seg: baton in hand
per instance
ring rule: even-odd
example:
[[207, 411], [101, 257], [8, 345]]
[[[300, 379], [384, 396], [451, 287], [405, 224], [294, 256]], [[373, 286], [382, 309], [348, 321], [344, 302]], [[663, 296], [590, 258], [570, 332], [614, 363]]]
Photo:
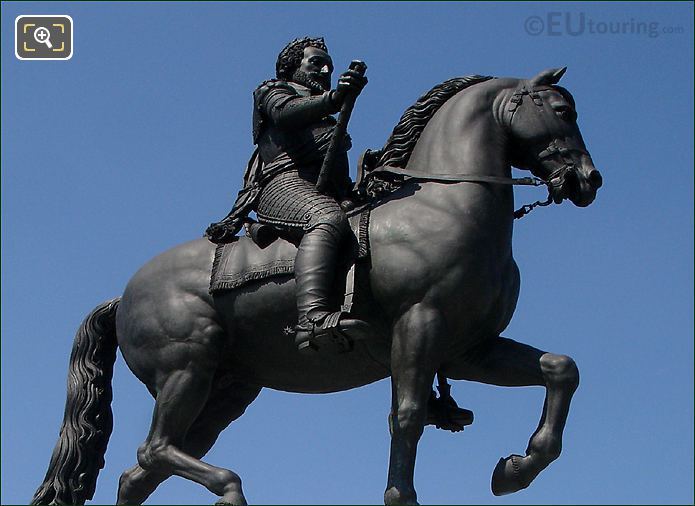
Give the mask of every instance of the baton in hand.
[[[320, 171], [316, 186], [319, 192], [323, 192], [328, 184], [331, 174], [338, 148], [342, 141], [346, 132], [348, 123], [357, 97], [354, 93], [346, 96], [341, 108], [339, 116], [325, 157]], [[353, 60], [348, 68], [357, 72], [363, 76], [368, 68], [364, 62], [357, 60]]]

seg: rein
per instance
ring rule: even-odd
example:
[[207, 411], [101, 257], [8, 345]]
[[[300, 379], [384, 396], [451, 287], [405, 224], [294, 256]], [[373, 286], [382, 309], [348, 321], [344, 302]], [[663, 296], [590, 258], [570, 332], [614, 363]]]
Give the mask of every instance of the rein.
[[370, 171], [370, 174], [383, 173], [406, 176], [415, 179], [419, 179], [428, 181], [457, 183], [462, 182], [472, 182], [487, 183], [517, 186], [546, 186], [548, 190], [548, 198], [544, 201], [537, 201], [531, 204], [524, 205], [513, 213], [514, 219], [519, 219], [532, 211], [535, 207], [544, 207], [550, 205], [553, 201], [551, 194], [551, 184], [537, 177], [530, 177], [514, 178], [480, 175], [459, 175], [428, 173], [421, 171], [397, 168], [398, 167], [382, 166]]

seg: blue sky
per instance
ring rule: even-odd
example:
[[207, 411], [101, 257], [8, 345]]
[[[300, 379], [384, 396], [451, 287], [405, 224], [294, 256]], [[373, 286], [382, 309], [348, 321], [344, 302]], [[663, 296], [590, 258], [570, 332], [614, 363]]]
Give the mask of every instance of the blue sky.
[[[207, 224], [228, 212], [251, 150], [251, 91], [273, 73], [276, 54], [291, 38], [308, 34], [325, 36], [338, 71], [356, 57], [368, 63], [369, 84], [359, 99], [351, 123], [353, 165], [362, 149], [381, 146], [404, 109], [430, 87], [450, 77], [471, 74], [528, 77], [547, 67], [569, 66], [562, 83], [575, 94], [583, 136], [605, 181], [594, 205], [581, 210], [567, 203], [534, 212], [515, 226], [514, 250], [523, 280], [517, 312], [505, 336], [576, 358], [582, 377], [568, 423], [562, 455], [527, 491], [497, 499], [489, 491], [490, 474], [500, 456], [523, 452], [540, 414], [544, 392], [538, 388], [506, 389], [460, 382], [452, 387], [458, 401], [476, 413], [475, 425], [456, 435], [427, 428], [420, 443], [415, 479], [422, 504], [585, 504], [693, 503], [693, 3], [312, 3], [164, 3], [2, 3], [2, 477], [0, 503], [27, 503], [43, 477], [62, 418], [67, 363], [75, 330], [94, 305], [121, 293], [130, 276], [151, 257], [176, 244], [201, 236]], [[240, 473], [250, 503], [380, 504], [386, 481], [390, 387], [387, 379], [359, 390], [322, 396], [305, 396], [267, 391], [221, 437], [206, 459]], [[153, 401], [118, 357], [114, 382], [115, 428], [93, 502], [113, 503], [119, 474], [135, 462], [135, 451], [146, 435]], [[70, 61], [18, 61], [14, 55], [14, 19], [20, 14], [70, 14], [75, 23], [74, 56]], [[217, 500], [201, 486], [173, 477], [150, 498], [150, 504], [209, 504]], [[542, 198], [540, 190], [518, 190], [519, 204]], [[653, 26], [652, 37], [638, 26]], [[605, 33], [613, 23], [621, 33]]]

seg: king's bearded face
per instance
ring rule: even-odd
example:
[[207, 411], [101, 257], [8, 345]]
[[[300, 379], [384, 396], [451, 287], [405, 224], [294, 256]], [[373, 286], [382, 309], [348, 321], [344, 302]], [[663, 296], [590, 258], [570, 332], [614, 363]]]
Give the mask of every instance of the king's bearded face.
[[298, 68], [293, 74], [292, 81], [307, 87], [314, 93], [319, 94], [324, 92], [330, 89], [330, 78], [326, 79], [311, 73], [304, 72]]
[[313, 47], [308, 47], [304, 49], [304, 56], [299, 66], [295, 71], [292, 78], [292, 81], [307, 87], [314, 93], [318, 94], [329, 90], [331, 86], [331, 76], [333, 69], [332, 61], [329, 55], [323, 50]]

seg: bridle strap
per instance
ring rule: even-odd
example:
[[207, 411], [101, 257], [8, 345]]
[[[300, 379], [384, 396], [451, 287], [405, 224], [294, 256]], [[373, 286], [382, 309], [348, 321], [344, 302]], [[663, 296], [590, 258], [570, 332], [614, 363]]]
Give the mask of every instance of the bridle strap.
[[489, 183], [507, 185], [514, 185], [537, 186], [547, 185], [547, 183], [541, 179], [536, 177], [530, 177], [516, 178], [480, 175], [466, 175], [440, 174], [388, 166], [380, 166], [370, 171], [370, 174], [381, 173], [386, 173], [424, 180], [440, 182], [472, 182]]
[[513, 212], [514, 219], [518, 219], [523, 217], [537, 207], [543, 207], [552, 203], [551, 184], [537, 177], [530, 177], [516, 178], [480, 175], [459, 175], [428, 173], [421, 171], [388, 166], [380, 166], [370, 171], [370, 174], [381, 173], [386, 173], [405, 176], [415, 179], [419, 179], [427, 181], [460, 183], [461, 182], [470, 182], [487, 183], [507, 185], [540, 186], [546, 185], [548, 192], [548, 198], [544, 201], [537, 201], [531, 204], [525, 205]]

